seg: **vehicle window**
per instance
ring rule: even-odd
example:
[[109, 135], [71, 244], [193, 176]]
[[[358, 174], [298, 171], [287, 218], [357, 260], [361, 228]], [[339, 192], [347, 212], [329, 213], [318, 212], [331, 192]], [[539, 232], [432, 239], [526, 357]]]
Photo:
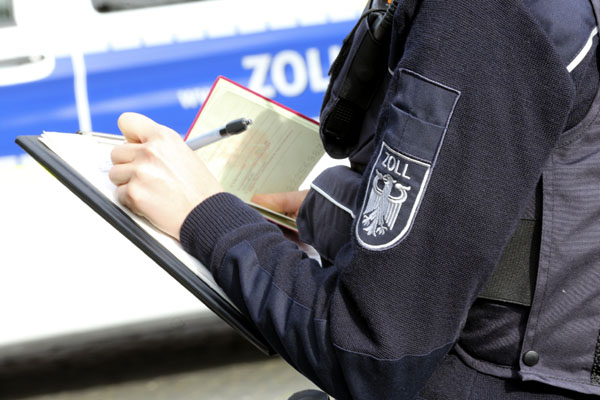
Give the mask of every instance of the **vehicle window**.
[[92, 0], [93, 7], [100, 12], [110, 12], [134, 9], [144, 8], [172, 4], [194, 2], [201, 1], [203, 0]]
[[15, 25], [12, 5], [12, 0], [0, 0], [0, 27], [11, 25]]

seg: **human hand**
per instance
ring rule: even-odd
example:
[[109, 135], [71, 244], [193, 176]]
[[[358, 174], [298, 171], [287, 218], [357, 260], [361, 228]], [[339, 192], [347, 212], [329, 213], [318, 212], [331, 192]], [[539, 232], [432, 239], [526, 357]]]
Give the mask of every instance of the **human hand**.
[[119, 117], [118, 124], [128, 143], [114, 147], [111, 156], [113, 164], [108, 177], [117, 187], [116, 194], [119, 201], [137, 214], [146, 218], [158, 228], [179, 240], [179, 231], [185, 219], [192, 209], [205, 199], [223, 190], [219, 183], [193, 151], [185, 144], [177, 132], [140, 114], [132, 113], [124, 113]]
[[304, 190], [302, 191], [285, 192], [265, 194], [257, 194], [252, 197], [251, 201], [266, 208], [286, 215], [293, 218], [297, 217], [300, 207], [308, 192], [308, 190]]

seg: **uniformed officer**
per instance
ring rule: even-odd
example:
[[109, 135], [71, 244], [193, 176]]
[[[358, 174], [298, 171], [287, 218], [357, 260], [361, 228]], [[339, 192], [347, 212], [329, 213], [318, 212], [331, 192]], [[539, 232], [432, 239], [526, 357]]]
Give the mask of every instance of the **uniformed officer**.
[[[301, 237], [320, 252], [325, 269], [282, 236], [279, 230], [234, 196], [226, 193], [176, 133], [138, 114], [124, 114], [118, 122], [129, 143], [114, 149], [111, 176], [121, 202], [182, 242], [183, 247], [210, 268], [219, 284], [288, 362], [337, 399], [582, 399], [600, 396], [600, 116], [597, 24], [600, 7], [599, 0], [547, 1], [525, 0], [395, 0], [389, 6], [374, 1], [348, 38], [334, 67], [321, 115], [321, 134], [326, 150], [335, 157], [349, 157], [352, 168], [336, 167], [317, 177], [297, 216]], [[266, 196], [262, 202], [277, 202], [277, 198]]]

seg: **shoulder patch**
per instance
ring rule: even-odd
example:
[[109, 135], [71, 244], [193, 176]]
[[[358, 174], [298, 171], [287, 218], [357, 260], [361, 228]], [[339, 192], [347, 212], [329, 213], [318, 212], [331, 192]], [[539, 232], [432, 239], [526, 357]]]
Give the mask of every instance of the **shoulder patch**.
[[411, 71], [401, 69], [394, 76], [396, 86], [394, 95], [391, 99], [388, 121], [382, 132], [383, 139], [377, 157], [372, 165], [366, 192], [360, 214], [355, 223], [357, 240], [361, 246], [370, 250], [383, 250], [389, 248], [402, 241], [409, 233], [424, 195], [454, 109], [460, 95], [459, 91], [423, 77]]

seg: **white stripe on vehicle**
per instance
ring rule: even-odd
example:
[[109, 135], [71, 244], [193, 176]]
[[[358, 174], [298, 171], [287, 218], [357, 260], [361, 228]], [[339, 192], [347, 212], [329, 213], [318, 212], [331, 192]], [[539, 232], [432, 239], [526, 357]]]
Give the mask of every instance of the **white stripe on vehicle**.
[[75, 52], [71, 54], [71, 58], [73, 67], [74, 87], [75, 99], [79, 125], [79, 129], [83, 131], [92, 131], [92, 125], [87, 88], [87, 75], [84, 56], [82, 52]]

